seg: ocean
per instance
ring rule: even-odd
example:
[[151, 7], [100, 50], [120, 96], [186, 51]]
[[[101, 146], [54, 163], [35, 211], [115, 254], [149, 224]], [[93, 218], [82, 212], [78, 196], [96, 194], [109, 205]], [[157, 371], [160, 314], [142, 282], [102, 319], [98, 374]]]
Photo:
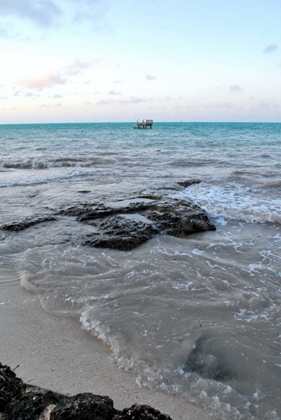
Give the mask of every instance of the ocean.
[[[65, 208], [82, 203], [94, 203], [132, 198], [141, 192], [162, 191], [167, 195], [197, 204], [204, 209], [216, 227], [216, 231], [196, 233], [183, 238], [159, 235], [129, 252], [83, 246], [81, 240], [88, 232], [89, 226], [78, 223], [74, 217], [59, 216], [56, 221], [38, 224], [18, 232], [0, 230], [0, 281], [18, 281], [24, 289], [38, 294], [43, 310], [54, 315], [78, 319], [82, 327], [109, 347], [112, 355], [110, 363], [117, 363], [120, 368], [134, 372], [138, 385], [174, 394], [185, 400], [205, 407], [219, 420], [281, 420], [281, 152], [281, 123], [159, 123], [155, 122], [152, 130], [133, 130], [133, 123], [0, 125], [0, 224], [36, 215], [51, 215]], [[202, 182], [183, 188], [177, 182], [199, 178]]]

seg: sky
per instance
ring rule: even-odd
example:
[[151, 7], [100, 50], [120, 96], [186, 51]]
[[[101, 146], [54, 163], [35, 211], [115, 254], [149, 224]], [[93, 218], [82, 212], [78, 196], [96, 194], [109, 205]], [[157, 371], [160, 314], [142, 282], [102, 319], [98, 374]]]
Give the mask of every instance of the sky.
[[60, 0], [0, 0], [0, 124], [15, 123], [96, 122], [135, 121], [139, 119], [152, 119], [156, 121], [226, 121], [281, 122], [281, 0]]

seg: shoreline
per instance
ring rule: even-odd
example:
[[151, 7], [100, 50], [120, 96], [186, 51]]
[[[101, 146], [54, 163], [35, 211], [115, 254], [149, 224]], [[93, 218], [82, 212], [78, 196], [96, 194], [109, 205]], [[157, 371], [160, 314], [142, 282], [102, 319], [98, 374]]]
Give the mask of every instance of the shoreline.
[[209, 420], [213, 418], [203, 409], [174, 396], [158, 391], [154, 391], [138, 386], [134, 374], [118, 369], [116, 364], [109, 359], [111, 353], [105, 345], [87, 332], [79, 328], [78, 322], [65, 317], [56, 317], [48, 314], [42, 309], [37, 295], [32, 294], [24, 290], [17, 281], [2, 282], [1, 287], [0, 312], [1, 342], [0, 360], [4, 365], [9, 365], [24, 382], [57, 392], [70, 395], [85, 392], [107, 396], [113, 399], [115, 408], [122, 409], [135, 403], [149, 405], [176, 420]]

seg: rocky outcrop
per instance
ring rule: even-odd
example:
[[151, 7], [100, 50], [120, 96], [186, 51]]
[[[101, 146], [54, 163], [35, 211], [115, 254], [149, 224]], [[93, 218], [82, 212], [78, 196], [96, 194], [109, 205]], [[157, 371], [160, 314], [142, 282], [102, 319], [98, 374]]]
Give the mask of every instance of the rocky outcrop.
[[202, 182], [200, 179], [188, 179], [190, 180], [181, 181], [177, 182], [177, 184], [185, 188], [186, 188], [194, 184], [198, 184]]
[[23, 230], [40, 223], [46, 222], [57, 221], [56, 217], [52, 216], [38, 216], [36, 215], [32, 217], [28, 217], [17, 221], [13, 221], [1, 224], [0, 227], [1, 230], [16, 231], [14, 232]]
[[59, 213], [62, 215], [75, 216], [79, 222], [88, 224], [95, 227], [95, 231], [87, 236], [83, 244], [96, 247], [103, 247], [128, 251], [143, 243], [154, 236], [160, 234], [165, 234], [179, 237], [183, 237], [192, 233], [210, 230], [215, 230], [215, 226], [210, 222], [205, 211], [198, 206], [182, 200], [178, 200], [170, 198], [154, 199], [144, 198], [140, 196], [129, 199], [97, 204], [85, 204], [64, 209]]
[[4, 420], [40, 420], [44, 419], [49, 420], [172, 420], [169, 416], [161, 413], [148, 405], [139, 405], [135, 404], [121, 411], [114, 408], [114, 403], [109, 397], [96, 395], [89, 393], [85, 393], [70, 397], [30, 385], [24, 384], [9, 367], [0, 363], [0, 417]]
[[[63, 217], [75, 217], [78, 222], [92, 226], [90, 232], [79, 238], [82, 244], [94, 247], [101, 247], [129, 251], [156, 235], [164, 234], [179, 237], [184, 237], [192, 233], [210, 230], [215, 230], [215, 226], [210, 222], [205, 211], [198, 206], [183, 200], [174, 199], [165, 192], [161, 197], [157, 191], [146, 194], [137, 195], [125, 199], [93, 203], [84, 203], [65, 208], [49, 216], [36, 216], [15, 222], [11, 222], [0, 225], [0, 229], [15, 231], [22, 230], [39, 223], [55, 221]], [[177, 183], [185, 188], [200, 182], [200, 180], [194, 179]]]

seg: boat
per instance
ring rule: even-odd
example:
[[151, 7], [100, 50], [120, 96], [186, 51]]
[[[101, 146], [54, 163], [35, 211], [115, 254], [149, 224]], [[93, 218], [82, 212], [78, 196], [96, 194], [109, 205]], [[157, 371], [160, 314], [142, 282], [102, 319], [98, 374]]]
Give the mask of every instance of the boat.
[[133, 128], [136, 129], [141, 129], [141, 128], [145, 129], [149, 127], [151, 129], [153, 124], [153, 120], [148, 119], [150, 120], [148, 120], [143, 120], [140, 122], [139, 123], [138, 119], [136, 124], [138, 124]]

